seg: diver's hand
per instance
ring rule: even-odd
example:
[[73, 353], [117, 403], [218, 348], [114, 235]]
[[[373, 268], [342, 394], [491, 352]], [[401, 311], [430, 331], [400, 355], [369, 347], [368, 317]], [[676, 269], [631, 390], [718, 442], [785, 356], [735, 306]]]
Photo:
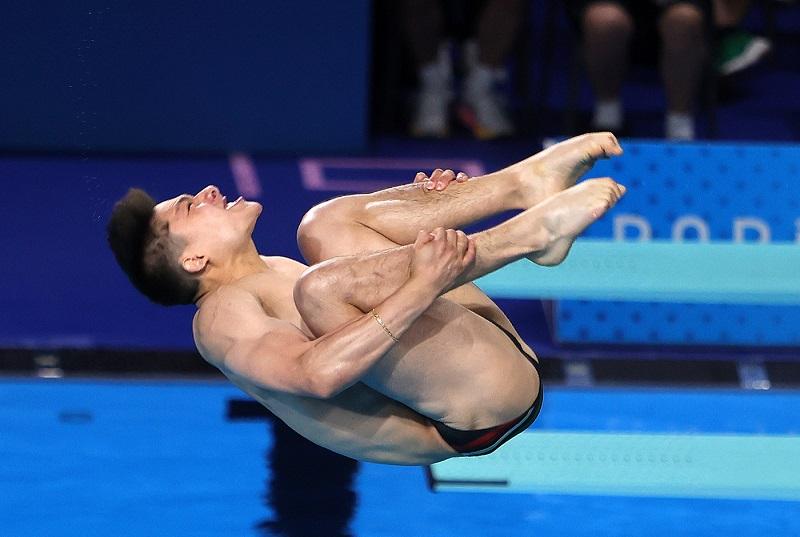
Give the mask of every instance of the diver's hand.
[[452, 288], [458, 278], [475, 263], [475, 242], [463, 232], [439, 227], [431, 232], [420, 231], [413, 246], [413, 255], [410, 270], [410, 281], [420, 285], [434, 293], [438, 296]]
[[434, 190], [441, 191], [447, 188], [451, 182], [462, 183], [469, 180], [469, 176], [463, 172], [456, 173], [451, 169], [444, 170], [436, 168], [429, 177], [425, 172], [420, 171], [415, 175], [414, 183], [425, 183], [423, 189], [426, 191]]

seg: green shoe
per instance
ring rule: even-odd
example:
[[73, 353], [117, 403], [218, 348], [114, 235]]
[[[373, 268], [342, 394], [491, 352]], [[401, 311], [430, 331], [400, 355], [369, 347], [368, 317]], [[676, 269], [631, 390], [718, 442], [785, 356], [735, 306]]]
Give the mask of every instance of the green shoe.
[[765, 38], [742, 31], [736, 31], [721, 38], [717, 50], [715, 65], [716, 71], [723, 75], [729, 75], [743, 70], [757, 63], [771, 50], [771, 42]]

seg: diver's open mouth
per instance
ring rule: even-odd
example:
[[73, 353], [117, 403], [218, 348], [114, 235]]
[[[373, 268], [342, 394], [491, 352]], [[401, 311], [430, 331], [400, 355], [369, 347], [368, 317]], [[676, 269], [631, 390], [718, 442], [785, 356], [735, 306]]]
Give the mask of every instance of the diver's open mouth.
[[[234, 201], [226, 204], [226, 210], [230, 209], [235, 206], [239, 204], [243, 201], [243, 197], [241, 196]], [[223, 198], [226, 200], [227, 202], [227, 198]]]

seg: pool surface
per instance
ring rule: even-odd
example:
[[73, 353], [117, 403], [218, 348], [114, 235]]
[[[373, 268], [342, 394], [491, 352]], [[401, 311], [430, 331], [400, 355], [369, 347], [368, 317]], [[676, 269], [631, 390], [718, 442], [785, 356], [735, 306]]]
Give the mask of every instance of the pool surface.
[[[230, 402], [245, 398], [236, 388], [222, 382], [150, 381], [9, 380], [0, 381], [0, 526], [3, 536], [174, 535], [432, 536], [665, 535], [800, 535], [800, 502], [709, 498], [674, 498], [645, 495], [545, 494], [528, 492], [432, 492], [424, 468], [355, 463], [305, 443], [286, 428], [265, 419], [229, 419]], [[800, 393], [788, 391], [750, 392], [734, 390], [576, 389], [548, 388], [545, 405], [536, 426], [497, 452], [510, 455], [539, 430], [692, 434], [720, 433], [778, 435], [795, 439], [800, 433]]]

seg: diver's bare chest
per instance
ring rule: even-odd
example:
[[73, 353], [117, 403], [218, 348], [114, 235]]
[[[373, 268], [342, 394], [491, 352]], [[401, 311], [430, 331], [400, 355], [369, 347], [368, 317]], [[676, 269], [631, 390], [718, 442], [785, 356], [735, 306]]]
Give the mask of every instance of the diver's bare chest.
[[294, 281], [287, 278], [283, 278], [279, 281], [272, 280], [268, 282], [264, 281], [259, 286], [259, 282], [250, 282], [250, 292], [257, 297], [266, 314], [272, 317], [291, 322], [296, 325], [300, 320], [300, 315], [295, 305], [293, 294], [294, 285]]

